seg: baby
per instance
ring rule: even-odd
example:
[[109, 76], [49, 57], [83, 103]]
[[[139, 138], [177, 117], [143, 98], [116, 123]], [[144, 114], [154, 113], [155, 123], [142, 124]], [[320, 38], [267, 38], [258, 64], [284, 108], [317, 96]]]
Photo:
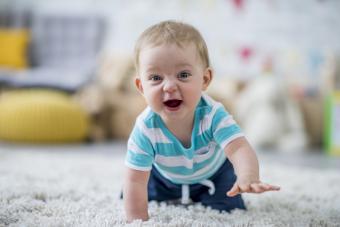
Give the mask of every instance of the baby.
[[223, 106], [204, 93], [213, 78], [212, 70], [210, 66], [207, 47], [205, 42], [199, 32], [192, 26], [184, 23], [173, 21], [165, 21], [152, 26], [142, 33], [135, 46], [135, 61], [137, 73], [135, 84], [140, 93], [144, 96], [148, 106], [138, 117], [133, 130], [128, 141], [128, 149], [125, 162], [127, 166], [123, 194], [127, 222], [137, 219], [148, 220], [148, 201], [173, 201], [181, 199], [182, 204], [187, 204], [191, 202], [199, 202], [205, 206], [222, 211], [229, 211], [236, 208], [245, 209], [244, 203], [240, 194], [245, 192], [260, 193], [267, 191], [279, 190], [279, 186], [274, 186], [260, 181], [258, 160], [254, 151], [246, 140], [239, 127]]

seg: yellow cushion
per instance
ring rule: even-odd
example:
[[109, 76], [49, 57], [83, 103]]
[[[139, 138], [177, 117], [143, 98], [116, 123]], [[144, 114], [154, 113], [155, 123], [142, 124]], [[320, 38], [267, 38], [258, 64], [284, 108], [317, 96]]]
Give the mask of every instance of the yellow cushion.
[[29, 33], [27, 30], [19, 29], [0, 29], [0, 67], [3, 67], [13, 69], [22, 69], [27, 68], [27, 50], [29, 39]]
[[7, 91], [0, 96], [0, 139], [5, 141], [20, 142], [54, 143], [63, 142], [75, 142], [83, 140], [87, 137], [89, 126], [89, 118], [82, 108], [67, 95], [61, 92], [45, 90], [30, 89], [30, 90]]

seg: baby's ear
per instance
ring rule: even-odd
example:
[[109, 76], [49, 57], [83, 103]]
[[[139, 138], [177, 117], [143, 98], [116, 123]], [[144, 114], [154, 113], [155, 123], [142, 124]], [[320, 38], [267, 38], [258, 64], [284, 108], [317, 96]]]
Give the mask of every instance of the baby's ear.
[[213, 75], [212, 69], [208, 67], [207, 69], [206, 67], [203, 77], [203, 83], [202, 90], [205, 91], [208, 87], [211, 81], [212, 81]]
[[135, 78], [135, 85], [138, 91], [142, 94], [143, 94], [143, 89], [140, 77], [137, 75]]

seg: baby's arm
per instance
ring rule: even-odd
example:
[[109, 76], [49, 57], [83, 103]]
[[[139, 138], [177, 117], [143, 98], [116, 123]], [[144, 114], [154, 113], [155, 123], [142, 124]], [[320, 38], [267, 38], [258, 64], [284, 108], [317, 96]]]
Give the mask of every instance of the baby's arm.
[[123, 196], [126, 216], [128, 222], [132, 222], [133, 220], [140, 219], [144, 221], [148, 220], [148, 200], [147, 187], [150, 171], [142, 171], [134, 170], [130, 168], [127, 168], [123, 192]]
[[261, 193], [267, 191], [279, 190], [280, 187], [261, 182], [259, 178], [259, 166], [256, 154], [248, 142], [244, 137], [236, 139], [226, 146], [225, 151], [226, 155], [233, 165], [237, 179], [234, 185], [227, 193], [228, 196], [234, 196], [240, 193], [246, 192], [257, 193]]

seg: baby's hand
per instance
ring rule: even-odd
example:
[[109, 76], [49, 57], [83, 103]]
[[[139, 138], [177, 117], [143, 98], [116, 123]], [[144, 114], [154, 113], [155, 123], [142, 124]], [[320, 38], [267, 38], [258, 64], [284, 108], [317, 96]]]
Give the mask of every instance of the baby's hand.
[[261, 182], [262, 181], [257, 180], [253, 180], [252, 178], [245, 177], [243, 178], [238, 178], [238, 179], [233, 186], [226, 194], [230, 197], [236, 196], [237, 194], [244, 193], [262, 193], [268, 191], [276, 191], [280, 190], [280, 187]]

